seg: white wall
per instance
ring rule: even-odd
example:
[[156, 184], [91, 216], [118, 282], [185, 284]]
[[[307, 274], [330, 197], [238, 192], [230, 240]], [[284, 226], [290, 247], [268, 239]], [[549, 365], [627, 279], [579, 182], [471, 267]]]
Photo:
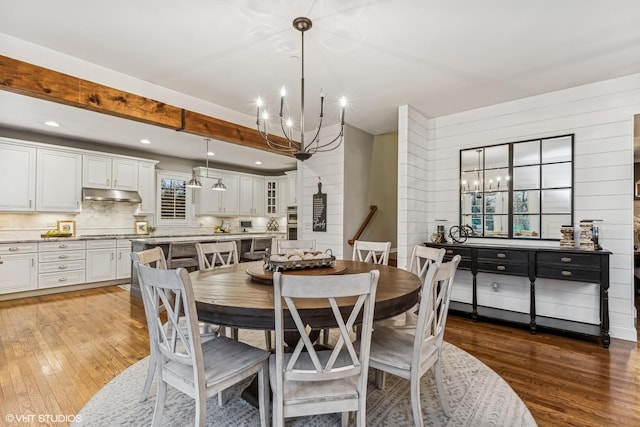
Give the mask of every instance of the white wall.
[[[419, 206], [422, 202], [430, 222], [437, 218], [447, 218], [450, 225], [458, 223], [459, 150], [474, 147], [570, 133], [575, 133], [574, 194], [575, 226], [582, 219], [590, 218], [603, 219], [601, 244], [613, 253], [610, 260], [610, 332], [612, 337], [636, 341], [633, 304], [633, 115], [640, 112], [640, 74], [623, 77], [428, 120], [429, 137], [423, 137], [426, 127], [423, 121], [412, 120], [411, 107], [402, 107], [399, 112], [400, 124], [405, 116], [408, 130], [401, 130], [400, 146], [422, 145], [430, 153], [425, 167], [429, 172], [425, 193], [416, 193], [421, 199], [414, 202], [412, 196], [400, 192], [401, 187], [411, 187], [399, 182], [399, 214], [405, 204]], [[542, 280], [536, 282], [538, 313], [598, 324], [598, 290], [596, 285]], [[528, 305], [528, 285], [517, 278], [481, 274], [479, 278], [479, 303], [510, 307], [525, 312]], [[460, 274], [453, 299], [464, 300], [470, 293], [467, 274]], [[399, 236], [415, 231], [416, 223], [408, 221], [399, 231]], [[493, 280], [503, 284], [504, 292], [492, 293], [488, 287]]]
[[429, 190], [435, 183], [432, 169], [429, 161], [431, 148], [428, 137], [429, 129], [429, 121], [425, 116], [410, 106], [400, 106], [399, 111], [398, 134], [398, 202], [397, 261], [397, 267], [408, 269], [408, 260], [413, 246], [422, 244], [426, 241], [429, 229], [428, 222], [430, 211], [434, 209], [429, 202], [433, 199], [433, 192]]
[[[337, 259], [343, 259], [342, 251], [344, 238], [343, 224], [344, 212], [344, 147], [348, 142], [345, 137], [345, 141], [340, 147], [333, 151], [315, 154], [309, 159], [303, 162], [298, 162], [298, 179], [302, 194], [298, 204], [298, 240], [311, 240], [315, 239], [318, 250], [325, 250], [330, 248]], [[327, 194], [327, 232], [312, 232], [312, 195], [318, 192], [318, 177], [322, 178], [322, 192]], [[333, 139], [339, 131], [339, 125], [322, 128], [320, 136], [321, 140]]]

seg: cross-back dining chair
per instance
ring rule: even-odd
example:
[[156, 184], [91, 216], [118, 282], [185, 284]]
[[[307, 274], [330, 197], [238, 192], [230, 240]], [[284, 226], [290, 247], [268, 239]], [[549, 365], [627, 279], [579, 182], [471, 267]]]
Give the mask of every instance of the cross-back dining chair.
[[[138, 272], [141, 290], [147, 314], [156, 314], [146, 317], [151, 339], [157, 353], [158, 390], [152, 426], [161, 426], [168, 384], [195, 400], [195, 425], [204, 427], [206, 420], [206, 409], [207, 399], [235, 384], [258, 373], [259, 412], [262, 427], [268, 425], [268, 364], [269, 352], [223, 336], [202, 343], [197, 328], [197, 314], [191, 282], [187, 270], [180, 268], [176, 270], [169, 270], [150, 268], [135, 261], [134, 266]], [[166, 310], [167, 323], [172, 327], [167, 328], [160, 314], [160, 305]], [[179, 322], [183, 316], [186, 320], [186, 328], [182, 328]]]
[[[440, 265], [442, 262], [446, 252], [444, 248], [434, 248], [421, 245], [417, 245], [413, 248], [408, 270], [419, 277], [423, 284], [428, 270], [433, 263]], [[417, 311], [419, 305], [401, 314], [388, 319], [381, 320], [375, 322], [375, 326], [385, 326], [394, 327], [398, 329], [404, 329], [410, 332], [415, 330], [418, 318]]]
[[242, 256], [243, 259], [253, 261], [259, 260], [263, 260], [266, 254], [267, 250], [271, 251], [272, 245], [272, 237], [255, 237], [251, 239], [251, 244], [249, 252], [244, 252]]
[[[282, 275], [279, 271], [273, 274], [276, 336], [275, 352], [270, 359], [270, 382], [273, 395], [273, 426], [283, 426], [285, 418], [328, 413], [342, 413], [341, 421], [344, 426], [348, 420], [349, 412], [356, 411], [356, 426], [364, 427], [366, 423], [366, 397], [368, 360], [373, 314], [379, 271], [373, 270], [368, 273], [339, 275], [315, 276]], [[316, 350], [309, 336], [314, 326], [306, 316], [310, 313], [304, 307], [317, 302], [319, 298], [327, 301], [333, 312], [339, 335], [337, 342], [332, 350]], [[285, 353], [284, 338], [285, 328], [298, 330], [300, 337], [292, 352]], [[350, 333], [359, 315], [362, 315], [363, 332], [359, 342], [354, 342]], [[353, 306], [342, 314], [337, 298], [351, 298]], [[289, 316], [285, 317], [284, 311], [288, 310]]]
[[[352, 260], [382, 265], [388, 265], [389, 254], [391, 246], [391, 242], [383, 242], [363, 241], [355, 240], [353, 247]], [[330, 329], [325, 327], [322, 331], [322, 344], [328, 347], [329, 341]]]
[[277, 253], [280, 254], [286, 253], [286, 252], [298, 249], [307, 252], [311, 252], [316, 250], [316, 239], [312, 240], [277, 240]]
[[440, 265], [433, 263], [428, 269], [421, 291], [421, 298], [418, 315], [418, 320], [414, 334], [409, 334], [402, 330], [390, 327], [376, 326], [373, 332], [370, 355], [370, 367], [379, 370], [376, 374], [376, 383], [379, 388], [384, 388], [384, 372], [399, 376], [410, 381], [410, 395], [414, 424], [419, 427], [423, 427], [423, 420], [420, 399], [420, 382], [422, 377], [429, 369], [433, 370], [437, 390], [445, 415], [449, 417], [450, 413], [445, 393], [442, 375], [442, 344], [453, 282], [460, 258], [457, 254], [452, 261]]
[[206, 270], [233, 265], [238, 263], [238, 255], [236, 241], [224, 241], [226, 242], [196, 243], [195, 246], [199, 270]]
[[[158, 246], [147, 250], [131, 253], [131, 257], [134, 263], [138, 262], [143, 265], [156, 268], [167, 269], [167, 265], [162, 248]], [[142, 393], [139, 402], [145, 401], [149, 393], [156, 370], [157, 364], [157, 356], [154, 345], [150, 345], [150, 350], [149, 365]], [[198, 324], [201, 340], [204, 342], [214, 337], [219, 333], [221, 328], [217, 325], [202, 322]], [[154, 313], [148, 314], [146, 311], [148, 306], [144, 305], [146, 318], [153, 317]], [[184, 318], [180, 318], [180, 324], [183, 329], [185, 328]], [[164, 307], [159, 305], [158, 309], [164, 312]]]
[[381, 242], [365, 241], [355, 240], [353, 247], [352, 261], [356, 261], [369, 262], [377, 264], [388, 265], [389, 254], [391, 246], [391, 242]]
[[[212, 270], [230, 266], [238, 263], [237, 245], [235, 241], [228, 241], [224, 242], [204, 243], [195, 243], [200, 271]], [[270, 331], [265, 331], [265, 344], [267, 348], [271, 348], [271, 335]], [[239, 337], [238, 328], [231, 328], [231, 337], [237, 341]], [[220, 331], [224, 335], [224, 331]]]

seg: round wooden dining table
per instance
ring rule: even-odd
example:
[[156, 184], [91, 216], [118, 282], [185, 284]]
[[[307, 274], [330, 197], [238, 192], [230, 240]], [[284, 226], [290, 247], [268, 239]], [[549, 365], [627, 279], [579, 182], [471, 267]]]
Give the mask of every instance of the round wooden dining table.
[[[206, 271], [198, 271], [190, 273], [199, 320], [207, 322], [237, 328], [269, 330], [274, 330], [274, 294], [270, 271], [262, 269], [263, 261], [257, 261]], [[341, 274], [365, 273], [375, 269], [380, 271], [375, 301], [374, 319], [379, 320], [395, 316], [408, 310], [418, 302], [421, 283], [418, 276], [405, 270], [390, 266], [380, 265], [356, 261], [338, 260], [332, 270]], [[327, 300], [306, 300], [304, 305], [298, 306], [302, 319], [314, 328], [329, 328], [337, 326]], [[332, 273], [332, 271], [319, 268], [291, 271], [282, 274], [313, 275]], [[348, 313], [355, 300], [354, 298], [338, 298], [337, 303]], [[284, 320], [284, 328], [295, 330], [293, 320], [286, 314]]]

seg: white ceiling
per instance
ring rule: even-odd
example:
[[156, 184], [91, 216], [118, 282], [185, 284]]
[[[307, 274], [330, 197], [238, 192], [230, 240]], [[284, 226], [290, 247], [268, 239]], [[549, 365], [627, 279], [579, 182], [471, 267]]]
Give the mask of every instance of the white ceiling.
[[[285, 84], [289, 94], [286, 107], [299, 112], [300, 61], [300, 34], [290, 25], [296, 16], [309, 16], [314, 26], [305, 36], [305, 63], [307, 131], [315, 126], [321, 87], [326, 94], [325, 124], [337, 122], [336, 102], [342, 95], [348, 99], [346, 122], [374, 135], [397, 130], [397, 106], [409, 104], [429, 116], [435, 117], [629, 74], [640, 73], [640, 0], [541, 0], [528, 2], [508, 0], [456, 0], [450, 1], [420, 0], [327, 0], [321, 1], [299, 0], [254, 1], [188, 0], [178, 2], [151, 0], [92, 2], [90, 6], [83, 0], [52, 1], [48, 0], [0, 0], [0, 31], [10, 36], [249, 115], [255, 114], [254, 101], [258, 94], [276, 106], [280, 87]], [[192, 159], [203, 158], [204, 146], [201, 138], [0, 91], [0, 125], [124, 145]], [[252, 150], [228, 151], [233, 145], [215, 142], [216, 161], [253, 167], [259, 153], [265, 169], [285, 169], [296, 165], [291, 159]], [[46, 129], [41, 123], [49, 118], [62, 122], [62, 128]], [[145, 147], [137, 142], [142, 136], [154, 141]]]

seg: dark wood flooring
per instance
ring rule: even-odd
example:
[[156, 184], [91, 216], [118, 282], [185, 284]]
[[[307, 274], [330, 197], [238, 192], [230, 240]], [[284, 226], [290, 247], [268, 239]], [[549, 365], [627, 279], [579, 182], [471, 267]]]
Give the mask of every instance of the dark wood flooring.
[[[0, 425], [29, 425], [6, 422], [8, 414], [29, 414], [74, 415], [103, 386], [122, 371], [148, 354], [148, 340], [142, 304], [120, 288], [115, 286], [105, 288], [10, 301], [0, 303]], [[503, 377], [525, 402], [540, 426], [640, 426], [640, 361], [637, 344], [614, 339], [608, 351], [598, 344], [544, 333], [532, 335], [527, 331], [493, 323], [474, 323], [463, 317], [449, 316], [445, 339], [475, 356]], [[51, 423], [58, 427], [66, 423]]]

